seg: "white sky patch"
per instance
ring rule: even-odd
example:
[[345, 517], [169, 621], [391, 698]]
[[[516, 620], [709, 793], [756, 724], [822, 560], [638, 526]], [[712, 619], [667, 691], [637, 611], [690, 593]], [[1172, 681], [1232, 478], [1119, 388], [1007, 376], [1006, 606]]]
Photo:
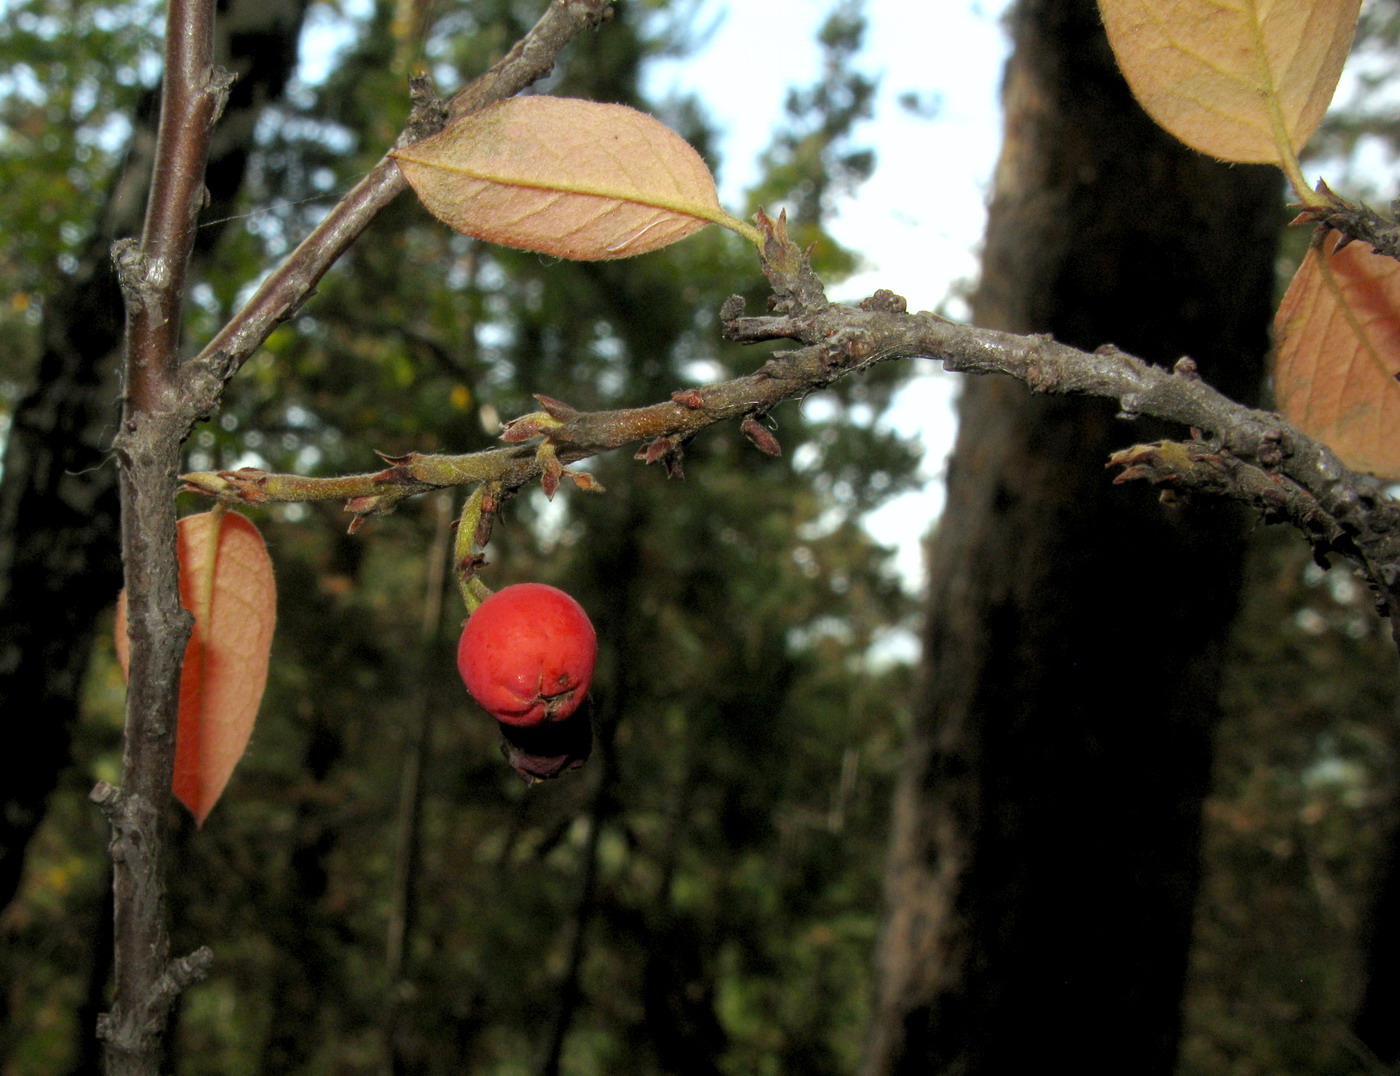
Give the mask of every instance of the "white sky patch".
[[357, 25], [368, 19], [372, 5], [366, 0], [344, 0], [335, 7], [314, 5], [309, 9], [300, 43], [297, 78], [305, 84], [314, 85], [326, 79], [342, 53], [353, 44]]
[[[882, 286], [905, 296], [911, 310], [937, 309], [976, 274], [992, 174], [1001, 139], [999, 84], [1009, 45], [1000, 21], [1008, 0], [968, 0], [915, 4], [902, 0], [866, 0], [867, 34], [859, 64], [880, 79], [874, 116], [857, 130], [854, 142], [876, 152], [876, 172], [839, 211], [830, 231], [846, 246], [863, 254], [867, 267], [831, 290], [834, 299], [853, 302]], [[655, 92], [696, 95], [719, 130], [721, 200], [734, 207], [756, 176], [758, 158], [783, 120], [787, 89], [806, 86], [821, 74], [817, 31], [837, 1], [771, 0], [761, 4], [714, 1], [702, 9], [701, 26], [723, 16], [718, 29], [699, 53], [655, 66], [650, 83]], [[898, 571], [911, 588], [923, 584], [922, 541], [943, 505], [943, 469], [955, 431], [956, 378], [928, 363], [896, 400], [881, 424], [924, 444], [923, 489], [896, 497], [869, 518], [868, 527], [882, 542], [896, 546]], [[939, 103], [931, 119], [913, 114], [898, 101], [907, 92]], [[952, 316], [964, 313], [954, 301]]]

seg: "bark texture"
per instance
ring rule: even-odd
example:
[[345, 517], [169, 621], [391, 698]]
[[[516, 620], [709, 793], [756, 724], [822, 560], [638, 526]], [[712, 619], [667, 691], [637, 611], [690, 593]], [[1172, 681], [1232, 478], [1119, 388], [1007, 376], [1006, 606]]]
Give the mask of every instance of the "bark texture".
[[[1110, 450], [1164, 433], [1148, 422], [1124, 423], [1102, 402], [1032, 396], [1017, 382], [990, 376], [966, 383], [942, 523], [932, 545], [922, 688], [896, 800], [867, 1076], [901, 1073], [994, 1074], [1035, 1070], [1058, 1059], [1078, 1072], [1173, 1072], [1197, 868], [1200, 806], [1206, 788], [1223, 644], [1236, 607], [1245, 520], [1217, 504], [1166, 507], [1147, 491], [1113, 487], [1103, 465]], [[1045, 332], [1082, 349], [1110, 342], [1166, 366], [1189, 353], [1205, 379], [1240, 401], [1252, 401], [1262, 380], [1283, 189], [1276, 170], [1221, 166], [1176, 144], [1141, 112], [1118, 75], [1091, 0], [1022, 0], [1011, 16], [1015, 50], [1004, 79], [1006, 124], [973, 317], [977, 324], [1017, 332]]]

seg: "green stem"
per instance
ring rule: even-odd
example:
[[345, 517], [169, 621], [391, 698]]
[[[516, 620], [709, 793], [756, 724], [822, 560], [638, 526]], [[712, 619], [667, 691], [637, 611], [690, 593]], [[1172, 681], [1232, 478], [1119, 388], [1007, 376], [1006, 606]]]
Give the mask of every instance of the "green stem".
[[740, 235], [750, 242], [762, 253], [764, 249], [764, 238], [759, 229], [745, 221], [725, 212], [721, 218], [717, 218], [716, 222]]
[[488, 483], [481, 483], [475, 487], [466, 501], [458, 521], [453, 553], [453, 572], [469, 616], [492, 591], [475, 575], [482, 549], [476, 539], [481, 525], [485, 503]]

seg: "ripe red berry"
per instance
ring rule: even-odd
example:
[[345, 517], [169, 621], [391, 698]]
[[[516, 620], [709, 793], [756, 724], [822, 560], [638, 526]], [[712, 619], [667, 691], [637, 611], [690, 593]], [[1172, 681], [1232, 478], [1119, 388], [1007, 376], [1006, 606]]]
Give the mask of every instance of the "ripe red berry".
[[596, 634], [583, 608], [565, 592], [546, 584], [526, 583], [508, 586], [488, 597], [467, 620], [458, 648], [458, 667], [468, 691], [498, 721], [517, 727], [564, 720], [583, 702], [591, 682], [596, 652]]

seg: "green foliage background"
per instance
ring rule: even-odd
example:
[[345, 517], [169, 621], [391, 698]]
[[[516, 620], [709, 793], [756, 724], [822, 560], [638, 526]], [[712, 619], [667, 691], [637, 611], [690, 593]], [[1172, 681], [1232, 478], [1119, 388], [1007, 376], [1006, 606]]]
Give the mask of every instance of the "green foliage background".
[[[775, 414], [784, 457], [761, 456], [732, 428], [714, 429], [687, 446], [684, 483], [619, 452], [589, 464], [608, 493], [523, 494], [508, 505], [489, 552], [492, 584], [535, 578], [569, 588], [590, 610], [601, 634], [595, 755], [582, 772], [527, 790], [497, 755], [495, 728], [466, 698], [452, 663], [462, 612], [441, 574], [458, 497], [429, 496], [351, 537], [336, 506], [255, 512], [272, 550], [281, 594], [272, 680], [250, 754], [202, 832], [180, 829], [174, 897], [179, 949], [212, 944], [216, 974], [182, 1001], [169, 1066], [181, 1074], [416, 1072], [836, 1073], [856, 1069], [868, 996], [888, 797], [913, 670], [881, 657], [880, 639], [911, 616], [884, 549], [861, 528], [861, 515], [914, 482], [915, 451], [873, 425], [904, 371], [884, 366], [830, 394], [831, 413], [790, 405]], [[750, 370], [763, 356], [719, 343], [715, 312], [730, 291], [764, 294], [750, 250], [717, 228], [637, 261], [582, 266], [484, 246], [446, 231], [406, 197], [394, 205], [235, 382], [225, 408], [190, 441], [190, 468], [245, 464], [325, 475], [378, 467], [372, 452], [480, 449], [540, 391], [586, 409], [652, 403], [677, 388]], [[1200, 1075], [1357, 1072], [1347, 1037], [1371, 871], [1395, 819], [1394, 657], [1360, 590], [1310, 567], [1291, 535], [1260, 543], [1211, 802], [1181, 1072]], [[156, 3], [15, 0], [0, 33], [0, 216], [20, 223], [0, 276], [0, 429], [31, 371], [43, 299], [89, 230], [156, 64]], [[413, 22], [421, 4], [378, 0], [364, 17], [327, 1], [316, 12], [347, 44], [323, 82], [300, 85], [265, 126], [243, 211], [193, 295], [186, 340], [197, 344], [234, 311], [249, 286], [379, 155], [407, 116], [406, 75], [423, 65], [446, 87], [478, 73], [539, 15], [537, 0], [439, 0], [426, 33]], [[95, 779], [116, 777], [123, 687], [106, 643], [91, 676], [74, 758], [27, 860], [24, 891], [0, 919], [0, 1074], [91, 1072], [87, 1043], [109, 973], [105, 824], [85, 798]], [[822, 228], [874, 165], [858, 134], [874, 89], [861, 58], [859, 7], [842, 3], [823, 30], [824, 68], [792, 88], [789, 118], [764, 157], [752, 204], [787, 205], [829, 280], [855, 262]], [[702, 101], [642, 99], [646, 63], [685, 49], [699, 0], [623, 0], [618, 22], [572, 47], [547, 91], [634, 104], [659, 114], [716, 163]], [[1357, 128], [1341, 126], [1337, 153], [1356, 145]]]
[[[903, 371], [890, 368], [833, 394], [832, 419], [813, 422], [795, 405], [775, 416], [787, 455], [769, 460], [728, 427], [687, 445], [684, 483], [618, 453], [590, 464], [608, 493], [523, 494], [509, 504], [488, 552], [492, 585], [534, 578], [567, 587], [591, 612], [600, 636], [595, 755], [583, 772], [527, 789], [498, 757], [495, 727], [466, 698], [452, 660], [463, 611], [442, 574], [455, 498], [430, 496], [350, 538], [336, 506], [256, 512], [277, 566], [280, 610], [271, 681], [250, 753], [203, 832], [181, 829], [173, 893], [178, 949], [212, 943], [218, 972], [181, 1004], [171, 1061], [179, 1073], [414, 1071], [843, 1071], [855, 1065], [878, 905], [884, 812], [910, 670], [880, 658], [876, 642], [909, 614], [884, 550], [859, 526], [862, 513], [912, 483], [917, 452], [872, 427]], [[714, 228], [660, 255], [585, 266], [485, 246], [447, 231], [406, 197], [389, 210], [237, 380], [221, 413], [190, 441], [190, 468], [251, 465], [323, 475], [378, 467], [372, 451], [466, 451], [490, 445], [498, 421], [531, 409], [535, 391], [590, 409], [656, 402], [682, 386], [748, 371], [763, 358], [718, 343], [715, 311], [735, 288], [763, 294], [751, 250]], [[230, 229], [193, 297], [186, 340], [201, 341], [234, 310], [249, 285], [382, 152], [406, 116], [405, 76], [421, 64], [445, 87], [479, 72], [540, 14], [538, 2], [436, 3], [427, 36], [413, 36], [409, 5], [378, 3], [364, 22], [326, 5], [349, 43], [323, 83], [299, 86], [265, 129], [241, 225]], [[122, 686], [104, 646], [73, 771], [30, 859], [24, 893], [4, 922], [5, 1019], [0, 1072], [57, 1072], [84, 1062], [79, 1044], [104, 980], [104, 837], [84, 798], [94, 778], [115, 776]], [[762, 202], [788, 205], [830, 274], [854, 261], [821, 230], [826, 212], [870, 171], [872, 156], [851, 141], [874, 87], [855, 62], [863, 22], [847, 6], [828, 24], [827, 71], [790, 101], [792, 124], [766, 155]], [[638, 88], [647, 59], [682, 49], [696, 3], [621, 4], [617, 21], [572, 48], [547, 90], [654, 110], [709, 156], [711, 136], [698, 101], [643, 101]], [[3, 39], [10, 56], [70, 51], [66, 80], [111, 76], [94, 24], [150, 13], [138, 6], [68, 4], [73, 15]], [[61, 273], [64, 229], [90, 226], [78, 183], [55, 194], [64, 223], [26, 236], [37, 257], [11, 288], [42, 299], [45, 274]], [[0, 169], [62, 170], [17, 131], [4, 142]], [[85, 189], [100, 192], [111, 155], [85, 157]], [[100, 101], [111, 124], [132, 99], [114, 88]], [[7, 192], [7, 215], [41, 193], [29, 183]], [[28, 324], [17, 301], [5, 329], [23, 346]], [[47, 116], [70, 139], [50, 152], [71, 155], [76, 126]], [[392, 924], [404, 924], [402, 957], [390, 956]]]

